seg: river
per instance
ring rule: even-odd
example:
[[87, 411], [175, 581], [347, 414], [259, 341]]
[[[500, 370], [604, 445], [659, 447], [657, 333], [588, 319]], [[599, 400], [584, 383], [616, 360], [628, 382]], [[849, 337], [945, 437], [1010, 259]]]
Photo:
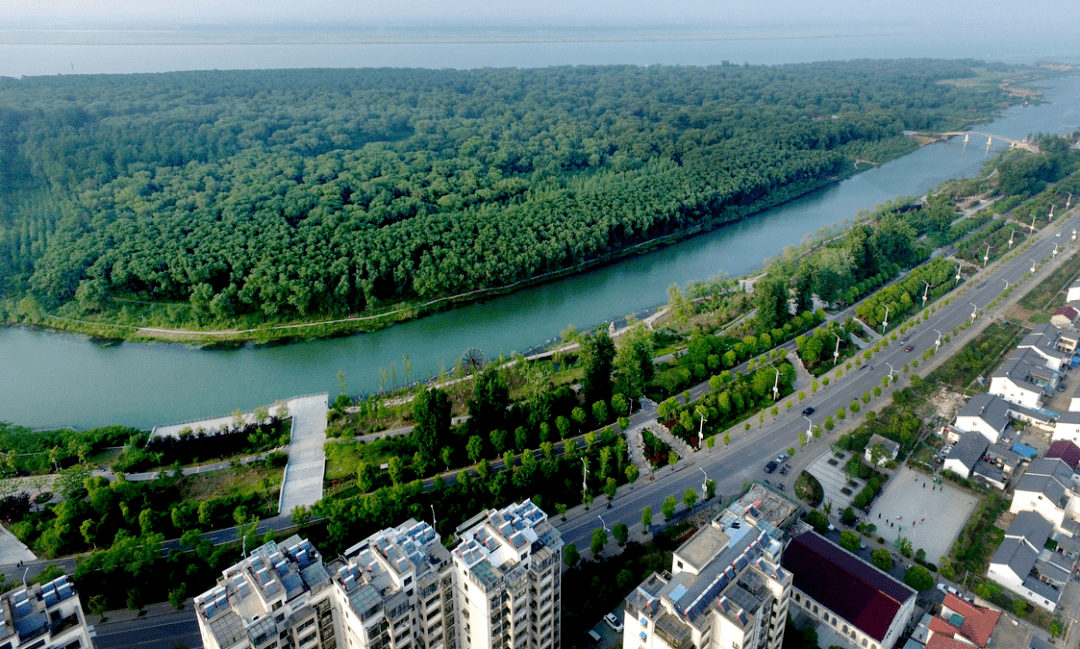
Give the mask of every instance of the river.
[[[18, 328], [0, 329], [0, 419], [34, 427], [73, 426], [84, 428], [115, 423], [144, 427], [247, 409], [299, 394], [339, 390], [337, 372], [344, 370], [349, 393], [378, 390], [383, 371], [395, 366], [397, 383], [404, 382], [403, 354], [412, 360], [412, 380], [423, 379], [453, 365], [466, 349], [478, 346], [489, 358], [545, 343], [571, 324], [581, 329], [663, 304], [667, 287], [724, 272], [735, 277], [759, 269], [764, 259], [800, 242], [807, 234], [854, 217], [857, 212], [902, 195], [919, 195], [948, 178], [975, 175], [985, 160], [985, 139], [964, 145], [956, 138], [951, 142], [931, 145], [773, 210], [660, 250], [574, 276], [369, 334], [279, 347], [207, 352], [170, 344], [122, 344], [104, 348], [74, 335]], [[1046, 89], [1047, 104], [1014, 108], [979, 130], [1016, 139], [1038, 132], [1070, 132], [1080, 126], [1080, 76], [1058, 80]]]

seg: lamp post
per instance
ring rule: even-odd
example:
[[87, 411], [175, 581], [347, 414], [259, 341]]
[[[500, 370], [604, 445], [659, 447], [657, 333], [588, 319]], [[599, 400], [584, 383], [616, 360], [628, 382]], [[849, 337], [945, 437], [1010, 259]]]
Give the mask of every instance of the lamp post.
[[431, 504], [432, 518], [432, 528], [436, 530], [436, 523], [435, 512], [433, 504]]
[[587, 484], [586, 480], [588, 472], [586, 459], [582, 456], [581, 460], [583, 464], [583, 494], [587, 492]]
[[989, 243], [986, 244], [987, 247], [984, 256], [984, 268], [985, 268], [988, 262], [989, 252], [991, 247]]
[[1052, 257], [1056, 257], [1056, 256], [1058, 253], [1058, 246], [1056, 243], [1052, 252]]
[[1014, 239], [1015, 229], [1010, 229], [1010, 238], [1008, 242], [1009, 247], [1011, 248], [1014, 244]]
[[958, 263], [957, 272], [955, 278], [956, 283], [960, 282], [961, 277], [961, 273], [962, 265]]
[[884, 335], [888, 322], [888, 318], [889, 308], [888, 306], [884, 306], [886, 314], [882, 323], [882, 335]]
[[970, 317], [972, 322], [973, 323], [977, 316], [977, 305], [974, 303], [970, 303], [973, 307], [973, 311]]
[[1032, 264], [1030, 271], [1033, 275], [1036, 271], [1036, 261], [1033, 259], [1031, 260]]
[[1034, 225], [1035, 223], [1036, 218], [1033, 214], [1032, 224], [1029, 226], [1031, 234], [1032, 233], [1034, 233], [1035, 229]]
[[936, 348], [940, 347], [941, 343], [942, 333], [938, 330], [934, 329], [934, 330], [937, 334], [937, 338], [935, 342], [935, 344]]
[[838, 362], [839, 350], [839, 346], [841, 342], [840, 336], [834, 332], [834, 336], [836, 337], [837, 341], [836, 346], [834, 352], [834, 367]]
[[923, 306], [925, 309], [925, 305], [928, 299], [928, 292], [930, 287], [929, 283], [924, 281], [925, 286], [923, 298], [922, 297]]
[[811, 420], [810, 420], [808, 416], [804, 415], [803, 416], [808, 422], [808, 430], [807, 432], [808, 438], [812, 436], [813, 425]]
[[704, 414], [698, 409], [699, 418], [700, 416], [699, 433], [699, 449], [703, 442], [703, 426], [705, 419]]
[[702, 501], [707, 500], [707, 485], [708, 479], [707, 474], [702, 467], [699, 467], [699, 470], [701, 470], [704, 476], [702, 487], [702, 498], [701, 496]]
[[773, 390], [774, 396], [774, 401], [778, 400], [779, 395], [778, 388], [778, 382], [780, 374], [779, 370], [773, 366], [773, 368], [776, 374], [774, 381], [774, 386]]
[[895, 370], [893, 367], [890, 363], [886, 362], [886, 364], [890, 369], [889, 376], [890, 382], [895, 372]]
[[598, 518], [601, 522], [602, 526], [605, 532], [610, 532], [610, 531], [601, 515], [598, 514]]

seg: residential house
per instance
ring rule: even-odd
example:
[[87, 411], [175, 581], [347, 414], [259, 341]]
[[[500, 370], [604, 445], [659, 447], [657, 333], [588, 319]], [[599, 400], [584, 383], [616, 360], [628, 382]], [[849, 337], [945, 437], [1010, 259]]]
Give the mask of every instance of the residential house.
[[792, 603], [800, 612], [826, 626], [834, 633], [845, 637], [853, 646], [870, 649], [892, 649], [912, 619], [915, 609], [916, 592], [874, 566], [810, 530], [791, 540], [780, 565], [794, 576]]
[[1080, 301], [1080, 278], [1077, 278], [1067, 289], [1066, 301], [1071, 302]]
[[973, 396], [961, 409], [956, 418], [955, 427], [962, 430], [980, 433], [990, 444], [994, 444], [1004, 432], [1011, 422], [1010, 409], [1011, 404], [1001, 397], [991, 394], [982, 393]]
[[1060, 371], [1047, 367], [1047, 349], [1034, 347], [1024, 347], [1015, 349], [1006, 361], [1002, 363], [992, 376], [989, 393], [1000, 397], [1008, 402], [1032, 409], [1040, 409], [1046, 396], [1054, 391], [1060, 379]]
[[1042, 364], [1048, 369], [1061, 372], [1068, 366], [1075, 345], [1070, 349], [1070, 342], [1061, 340], [1061, 333], [1060, 328], [1050, 323], [1036, 325], [1028, 334], [1023, 337], [1017, 346], [1017, 350], [1030, 349], [1042, 359]]
[[1005, 533], [1005, 537], [991, 560], [987, 575], [989, 579], [1017, 593], [1039, 606], [1053, 613], [1060, 597], [1062, 587], [1067, 583], [1071, 573], [1066, 560], [1059, 554], [1046, 549], [1046, 543], [1053, 530], [1053, 524], [1035, 511], [1021, 511]]
[[951, 471], [961, 477], [966, 479], [971, 477], [973, 471], [982, 458], [990, 444], [983, 435], [977, 432], [966, 432], [961, 435], [959, 440], [953, 447], [946, 457], [944, 462], [943, 469]]
[[1058, 328], [1066, 328], [1072, 326], [1076, 321], [1078, 314], [1077, 310], [1069, 306], [1065, 306], [1057, 309], [1051, 317], [1050, 324]]
[[1010, 511], [1016, 513], [1024, 511], [1034, 511], [1053, 524], [1055, 529], [1063, 532], [1068, 518], [1075, 518], [1080, 504], [1080, 499], [1075, 499], [1072, 490], [1072, 470], [1060, 459], [1039, 458], [1032, 461], [1027, 470], [1016, 484]]
[[876, 449], [880, 449], [880, 456], [877, 463], [879, 465], [883, 465], [897, 458], [899, 452], [900, 446], [897, 442], [890, 440], [875, 433], [871, 437], [868, 442], [865, 449], [864, 454], [866, 461], [872, 465], [875, 464], [873, 457]]
[[1078, 465], [1080, 465], [1080, 447], [1068, 440], [1058, 440], [1051, 444], [1044, 457], [1051, 459], [1061, 459], [1071, 469], [1075, 472]]

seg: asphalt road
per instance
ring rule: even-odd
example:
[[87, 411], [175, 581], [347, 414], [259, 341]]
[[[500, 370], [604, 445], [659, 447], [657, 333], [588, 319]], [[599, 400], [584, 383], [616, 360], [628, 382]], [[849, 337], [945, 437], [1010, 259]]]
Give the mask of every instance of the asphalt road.
[[[934, 346], [939, 334], [946, 335], [969, 319], [974, 309], [978, 311], [977, 318], [986, 321], [986, 306], [1006, 289], [1006, 282], [1013, 287], [1031, 268], [1033, 263], [1050, 257], [1056, 244], [1060, 252], [1054, 262], [1060, 262], [1077, 249], [1078, 243], [1071, 240], [1072, 229], [1080, 227], [1075, 211], [1073, 216], [1045, 228], [1029, 248], [1009, 261], [997, 262], [988, 275], [981, 273], [970, 279], [967, 291], [944, 307], [938, 301], [932, 316], [877, 354], [860, 370], [853, 369], [828, 387], [807, 395], [807, 399], [760, 428], [751, 420], [752, 427], [748, 434], [738, 433], [726, 449], [721, 442], [711, 451], [704, 449], [680, 461], [674, 469], [666, 467], [655, 472], [653, 481], [644, 475], [632, 489], [618, 496], [608, 508], [599, 497], [589, 512], [572, 516], [557, 526], [565, 543], [573, 543], [581, 550], [589, 548], [593, 531], [605, 524], [608, 529], [619, 522], [631, 528], [631, 539], [641, 538], [641, 512], [645, 506], [651, 506], [654, 523], [662, 522], [662, 501], [671, 494], [680, 500], [687, 489], [700, 490], [705, 477], [716, 480], [716, 493], [722, 497], [739, 493], [744, 482], [767, 478], [772, 482], [793, 482], [796, 470], [786, 477], [764, 474], [763, 467], [767, 462], [791, 447], [799, 448], [798, 433], [807, 431], [809, 425], [799, 412], [808, 405], [817, 409], [810, 419], [817, 425], [877, 385], [892, 371], [898, 376], [904, 364], [916, 359], [920, 361], [919, 374], [926, 372], [920, 354]], [[838, 431], [808, 445], [805, 452], [815, 455], [825, 451], [827, 437], [836, 437], [841, 427], [838, 420]], [[632, 425], [640, 425], [650, 417], [655, 417], [655, 408], [650, 408], [635, 415]], [[955, 340], [943, 346], [943, 354], [954, 354], [962, 342]], [[706, 382], [691, 389], [693, 399], [710, 389]], [[1030, 282], [1009, 297], [1010, 301], [1018, 299], [1035, 284]], [[886, 395], [866, 407], [879, 406]], [[906, 344], [914, 347], [910, 353], [903, 350]], [[899, 387], [903, 386], [905, 376], [901, 375]], [[899, 386], [894, 382], [889, 392]], [[1003, 310], [1000, 303], [994, 312]]]
[[185, 646], [191, 649], [200, 649], [202, 645], [195, 614], [191, 606], [187, 605], [183, 611], [173, 611], [148, 617], [140, 617], [112, 622], [108, 620], [104, 623], [95, 624], [94, 646], [98, 649], [173, 649], [179, 646]]

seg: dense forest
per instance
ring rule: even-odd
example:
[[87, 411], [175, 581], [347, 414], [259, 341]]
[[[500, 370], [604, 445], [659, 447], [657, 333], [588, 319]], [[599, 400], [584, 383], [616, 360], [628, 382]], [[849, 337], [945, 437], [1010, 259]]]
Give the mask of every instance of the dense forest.
[[976, 77], [980, 64], [972, 61], [862, 61], [773, 66], [653, 67], [612, 66], [457, 71], [405, 69], [238, 71], [0, 79], [0, 296], [7, 297], [8, 318], [51, 312], [82, 317], [101, 313], [124, 320], [141, 302], [170, 303], [167, 320], [175, 324], [278, 321], [366, 312], [404, 301], [430, 299], [514, 283], [606, 258], [658, 237], [686, 235], [786, 200], [850, 170], [854, 158], [885, 160], [915, 147], [903, 130], [956, 128], [986, 118], [1009, 100], [995, 85], [956, 85], [941, 80]]

